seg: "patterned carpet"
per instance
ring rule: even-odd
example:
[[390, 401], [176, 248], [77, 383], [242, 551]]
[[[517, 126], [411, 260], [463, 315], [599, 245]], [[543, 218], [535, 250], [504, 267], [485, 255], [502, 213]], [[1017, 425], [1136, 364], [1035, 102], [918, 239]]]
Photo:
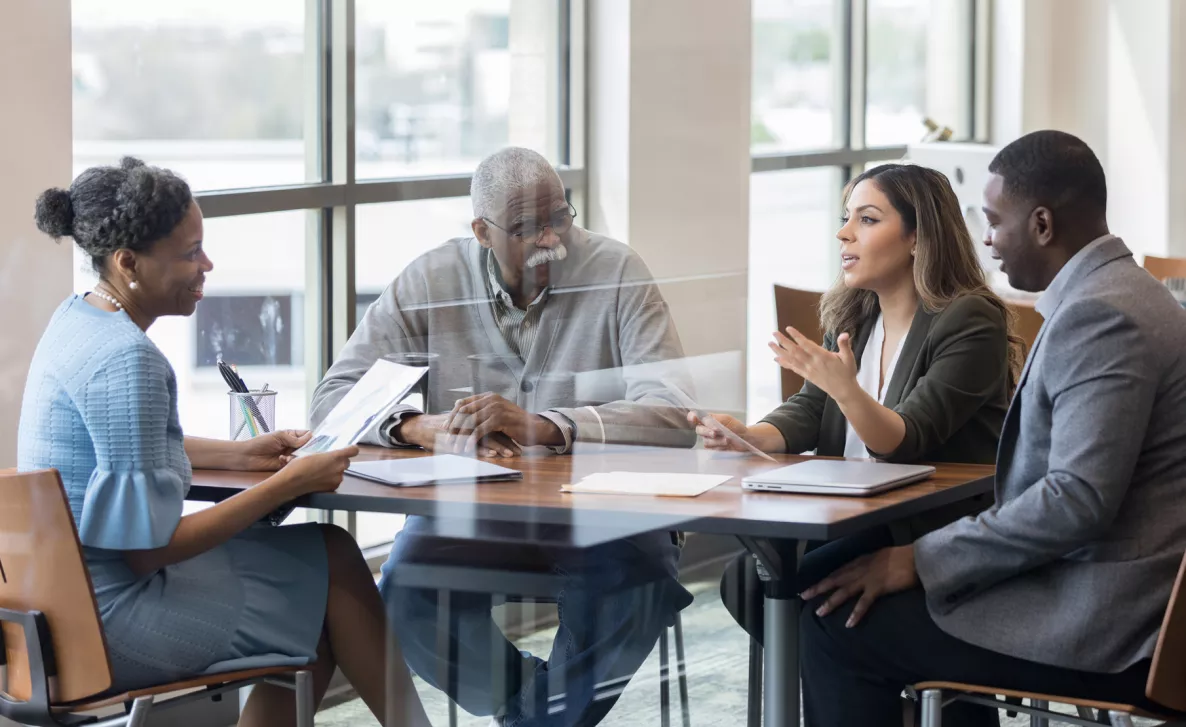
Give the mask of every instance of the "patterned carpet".
[[[745, 724], [748, 660], [748, 637], [733, 621], [720, 603], [716, 581], [689, 585], [696, 600], [683, 614], [692, 727], [741, 727]], [[605, 727], [650, 727], [660, 725], [659, 653], [657, 648], [635, 676], [609, 715], [601, 724]], [[323, 727], [371, 727], [378, 724], [359, 699], [353, 699], [318, 713], [316, 724]], [[441, 693], [418, 681], [417, 685], [433, 725], [448, 726], [446, 701]], [[519, 646], [535, 653], [547, 653], [554, 632], [549, 629], [519, 639]], [[488, 727], [491, 719], [474, 717], [460, 711], [458, 727]], [[678, 692], [672, 683], [672, 726], [680, 726]], [[1002, 713], [1001, 724], [1005, 727], [1022, 727], [1029, 724], [1029, 717], [1006, 718]], [[1136, 725], [1152, 725], [1152, 722], [1136, 720]], [[674, 648], [672, 644], [671, 661], [674, 665]]]

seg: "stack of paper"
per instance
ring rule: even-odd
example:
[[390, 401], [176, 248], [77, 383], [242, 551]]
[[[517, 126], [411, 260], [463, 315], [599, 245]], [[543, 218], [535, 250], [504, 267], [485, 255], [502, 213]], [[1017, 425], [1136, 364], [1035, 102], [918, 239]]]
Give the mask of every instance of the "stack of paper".
[[676, 497], [695, 497], [731, 479], [731, 475], [672, 473], [645, 473], [616, 471], [588, 475], [577, 483], [561, 486], [562, 491], [572, 493], [618, 494]]

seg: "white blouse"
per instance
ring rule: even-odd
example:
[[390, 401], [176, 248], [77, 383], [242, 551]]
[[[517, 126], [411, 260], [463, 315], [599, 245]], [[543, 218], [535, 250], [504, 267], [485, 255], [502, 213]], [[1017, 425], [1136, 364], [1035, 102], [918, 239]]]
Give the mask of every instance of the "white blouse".
[[[884, 404], [885, 391], [891, 379], [901, 351], [905, 336], [900, 339], [885, 373], [883, 385], [879, 387], [880, 361], [885, 342], [885, 332], [883, 319], [880, 313], [861, 356], [857, 377], [858, 383], [862, 389], [880, 403]], [[846, 429], [846, 439], [844, 451], [844, 458], [870, 458], [868, 450], [849, 422]]]

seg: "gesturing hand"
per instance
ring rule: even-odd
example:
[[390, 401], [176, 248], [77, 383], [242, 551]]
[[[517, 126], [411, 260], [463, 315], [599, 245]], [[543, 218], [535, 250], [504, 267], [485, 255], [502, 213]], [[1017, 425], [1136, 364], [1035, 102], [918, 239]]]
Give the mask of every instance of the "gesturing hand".
[[879, 597], [906, 590], [919, 584], [919, 579], [915, 567], [913, 546], [907, 546], [885, 548], [874, 553], [855, 559], [801, 594], [803, 600], [809, 600], [821, 594], [832, 593], [816, 611], [817, 616], [825, 616], [853, 597], [858, 595], [858, 600], [846, 624], [848, 628], [854, 627]]
[[[453, 437], [453, 451], [474, 452], [482, 443], [502, 436], [518, 445], [537, 445], [558, 446], [564, 444], [563, 434], [555, 424], [541, 415], [529, 413], [498, 394], [484, 393], [459, 400], [448, 416], [443, 428], [446, 433]], [[501, 447], [492, 444], [492, 448], [497, 450]]]
[[776, 362], [782, 367], [793, 371], [822, 390], [834, 400], [839, 400], [859, 385], [857, 381], [857, 361], [852, 351], [850, 336], [843, 332], [837, 339], [838, 352], [829, 351], [812, 341], [792, 327], [786, 327], [787, 336], [774, 331], [774, 340], [768, 344], [775, 355]]

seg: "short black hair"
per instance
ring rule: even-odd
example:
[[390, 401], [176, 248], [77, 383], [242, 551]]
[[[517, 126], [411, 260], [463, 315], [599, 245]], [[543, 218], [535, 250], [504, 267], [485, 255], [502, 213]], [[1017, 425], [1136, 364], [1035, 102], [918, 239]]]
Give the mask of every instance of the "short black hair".
[[1005, 196], [1047, 207], [1055, 211], [1071, 208], [1102, 216], [1106, 214], [1107, 200], [1107, 188], [1104, 170], [1099, 160], [1089, 146], [1079, 138], [1061, 131], [1043, 130], [1027, 134], [1009, 144], [998, 153], [989, 165], [989, 172], [1003, 177]]
[[192, 192], [185, 180], [169, 170], [147, 165], [139, 159], [125, 157], [118, 166], [100, 166], [87, 169], [76, 178], [68, 190], [57, 188], [47, 190], [37, 199], [35, 217], [38, 228], [55, 239], [70, 237], [90, 256], [95, 271], [103, 275], [107, 258], [121, 248], [145, 253], [155, 242], [168, 236], [184, 218], [193, 200]]

